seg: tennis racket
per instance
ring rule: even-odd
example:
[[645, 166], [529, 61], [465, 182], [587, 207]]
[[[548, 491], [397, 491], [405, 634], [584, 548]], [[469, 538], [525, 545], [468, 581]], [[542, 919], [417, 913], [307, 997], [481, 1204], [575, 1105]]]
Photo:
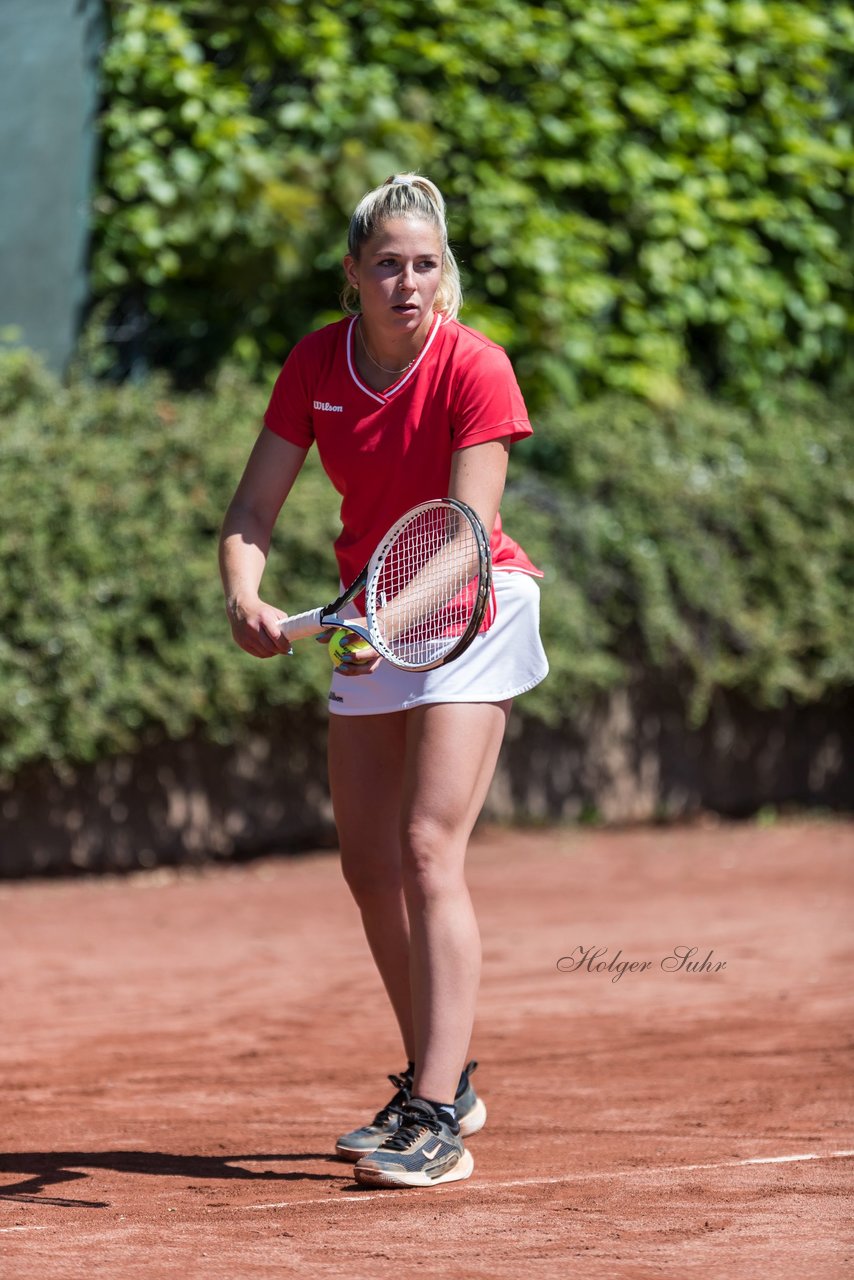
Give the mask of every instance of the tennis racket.
[[[491, 580], [491, 560], [488, 534], [475, 511], [456, 499], [436, 499], [410, 509], [389, 529], [362, 572], [342, 595], [327, 606], [280, 619], [280, 629], [289, 641], [315, 636], [325, 628], [345, 627], [367, 641], [384, 659], [400, 668], [419, 672], [444, 665], [463, 653], [479, 630], [488, 599]], [[364, 590], [366, 626], [355, 624], [340, 612]]]

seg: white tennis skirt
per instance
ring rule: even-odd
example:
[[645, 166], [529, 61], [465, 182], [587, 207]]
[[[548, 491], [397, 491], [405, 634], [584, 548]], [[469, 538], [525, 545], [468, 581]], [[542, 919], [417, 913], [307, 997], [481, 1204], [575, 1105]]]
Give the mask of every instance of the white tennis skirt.
[[366, 715], [391, 713], [430, 703], [459, 702], [498, 702], [520, 695], [542, 681], [548, 673], [548, 662], [539, 636], [539, 585], [531, 575], [520, 571], [498, 570], [493, 574], [496, 617], [488, 631], [477, 635], [462, 655], [445, 666], [422, 672], [405, 671], [383, 660], [371, 675], [343, 676], [334, 671], [329, 694], [329, 712], [338, 715]]

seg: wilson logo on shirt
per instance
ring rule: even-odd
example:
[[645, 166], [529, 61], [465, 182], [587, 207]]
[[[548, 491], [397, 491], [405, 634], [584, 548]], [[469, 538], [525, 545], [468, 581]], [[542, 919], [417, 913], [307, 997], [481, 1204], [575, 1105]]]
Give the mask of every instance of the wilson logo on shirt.
[[337, 413], [342, 413], [344, 410], [344, 406], [333, 404], [329, 402], [315, 400], [313, 403], [314, 410]]

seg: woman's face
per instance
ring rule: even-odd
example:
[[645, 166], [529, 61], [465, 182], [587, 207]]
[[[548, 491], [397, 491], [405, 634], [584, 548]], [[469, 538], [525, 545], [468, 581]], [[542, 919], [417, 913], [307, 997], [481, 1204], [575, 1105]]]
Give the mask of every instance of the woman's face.
[[381, 330], [388, 336], [417, 333], [419, 329], [429, 327], [433, 313], [433, 304], [441, 279], [443, 260], [442, 245], [438, 230], [429, 222], [420, 219], [400, 218], [385, 222], [362, 247], [358, 261], [348, 254], [344, 260], [345, 273], [350, 284], [358, 287], [362, 313], [369, 327]]

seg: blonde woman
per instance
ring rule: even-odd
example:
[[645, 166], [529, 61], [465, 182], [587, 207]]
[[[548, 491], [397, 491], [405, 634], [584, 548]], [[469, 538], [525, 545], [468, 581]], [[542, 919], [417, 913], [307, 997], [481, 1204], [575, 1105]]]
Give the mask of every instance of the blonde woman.
[[412, 673], [393, 668], [371, 650], [355, 649], [331, 677], [328, 752], [329, 778], [345, 879], [361, 912], [366, 936], [399, 1026], [407, 1067], [391, 1079], [397, 1092], [372, 1120], [337, 1139], [336, 1152], [353, 1163], [357, 1182], [376, 1186], [431, 1186], [470, 1177], [474, 1160], [462, 1140], [481, 1129], [487, 1112], [469, 1077], [477, 1064], [467, 1061], [480, 974], [480, 939], [464, 873], [467, 843], [492, 778], [513, 698], [544, 679], [548, 668], [539, 637], [539, 572], [502, 527], [499, 512], [510, 445], [532, 433], [521, 394], [505, 351], [456, 319], [461, 300], [458, 270], [448, 243], [443, 197], [432, 182], [415, 174], [395, 175], [361, 200], [349, 224], [344, 319], [307, 336], [294, 347], [276, 382], [258, 439], [224, 522], [220, 557], [228, 614], [237, 645], [262, 659], [288, 650], [277, 623], [285, 611], [259, 595], [272, 529], [312, 443], [341, 499], [342, 531], [334, 546], [343, 583], [353, 580], [388, 527], [411, 505], [447, 495], [473, 506], [490, 531], [495, 584], [482, 631], [460, 659], [434, 671]]

